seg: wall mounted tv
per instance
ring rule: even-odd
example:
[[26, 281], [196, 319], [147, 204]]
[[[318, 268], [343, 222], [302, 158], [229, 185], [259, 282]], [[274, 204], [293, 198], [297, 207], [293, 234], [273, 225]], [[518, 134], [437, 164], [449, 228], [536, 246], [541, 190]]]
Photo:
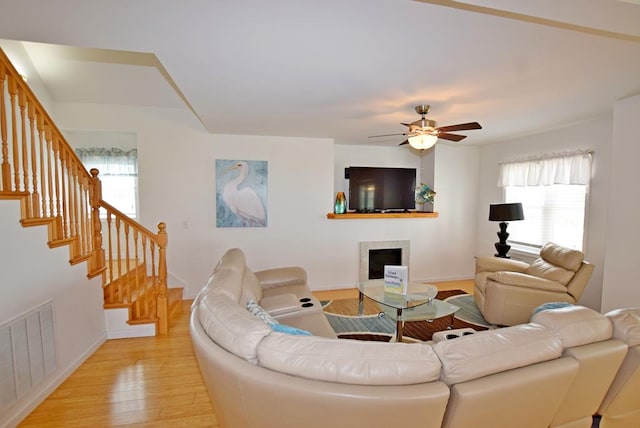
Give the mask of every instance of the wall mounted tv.
[[416, 168], [363, 167], [351, 167], [345, 169], [345, 174], [349, 181], [349, 201], [348, 208], [357, 212], [405, 211], [415, 209]]

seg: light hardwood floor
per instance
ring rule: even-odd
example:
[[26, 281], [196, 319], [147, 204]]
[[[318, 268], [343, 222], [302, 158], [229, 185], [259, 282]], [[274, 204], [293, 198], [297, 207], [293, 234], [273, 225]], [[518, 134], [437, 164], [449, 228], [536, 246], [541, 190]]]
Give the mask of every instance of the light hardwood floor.
[[[115, 426], [138, 427], [218, 427], [214, 412], [201, 377], [189, 337], [188, 324], [190, 301], [183, 301], [184, 312], [173, 324], [169, 334], [163, 337], [110, 340], [104, 344], [18, 426], [23, 427], [108, 427]], [[319, 299], [340, 299], [357, 297], [357, 289], [314, 292]], [[435, 283], [440, 290], [459, 289], [473, 293], [473, 282], [469, 280]]]

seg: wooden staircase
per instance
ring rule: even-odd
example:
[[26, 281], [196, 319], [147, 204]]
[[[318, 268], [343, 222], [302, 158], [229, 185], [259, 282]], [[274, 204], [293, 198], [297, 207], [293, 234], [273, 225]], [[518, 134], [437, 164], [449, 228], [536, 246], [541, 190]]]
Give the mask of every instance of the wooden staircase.
[[183, 288], [179, 287], [169, 288], [167, 284], [166, 252], [168, 241], [165, 223], [159, 223], [157, 233], [150, 231], [103, 200], [98, 169], [87, 171], [73, 150], [29, 87], [0, 48], [0, 199], [19, 200], [21, 209], [21, 224], [25, 227], [44, 226], [48, 228], [48, 245], [52, 248], [68, 246], [70, 264], [87, 263], [87, 278], [101, 277], [106, 309], [128, 309], [128, 325], [155, 324], [155, 334], [166, 334], [169, 329], [171, 317], [181, 313]]

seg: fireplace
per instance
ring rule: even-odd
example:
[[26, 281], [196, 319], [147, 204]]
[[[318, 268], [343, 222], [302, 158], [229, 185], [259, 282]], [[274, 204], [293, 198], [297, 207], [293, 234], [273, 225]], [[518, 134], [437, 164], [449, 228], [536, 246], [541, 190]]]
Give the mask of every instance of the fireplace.
[[405, 240], [399, 241], [368, 241], [360, 243], [360, 269], [359, 280], [363, 281], [370, 279], [382, 278], [384, 273], [384, 265], [398, 265], [409, 266], [409, 247], [410, 241]]

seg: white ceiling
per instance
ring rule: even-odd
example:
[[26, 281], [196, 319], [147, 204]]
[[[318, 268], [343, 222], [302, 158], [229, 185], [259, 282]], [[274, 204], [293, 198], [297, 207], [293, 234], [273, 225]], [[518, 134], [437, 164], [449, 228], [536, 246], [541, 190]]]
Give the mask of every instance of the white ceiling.
[[211, 133], [322, 137], [334, 138], [337, 143], [396, 145], [403, 137], [368, 139], [369, 135], [404, 132], [401, 123], [418, 119], [413, 106], [424, 103], [433, 106], [428, 117], [442, 126], [478, 120], [484, 129], [459, 133], [469, 136], [461, 144], [479, 144], [504, 140], [591, 118], [611, 109], [615, 100], [640, 93], [640, 9], [639, 0], [481, 0], [458, 2], [446, 0], [180, 0], [92, 0], [0, 0], [0, 39], [23, 41], [32, 64], [23, 65], [28, 73], [38, 73], [53, 101], [191, 108]]

